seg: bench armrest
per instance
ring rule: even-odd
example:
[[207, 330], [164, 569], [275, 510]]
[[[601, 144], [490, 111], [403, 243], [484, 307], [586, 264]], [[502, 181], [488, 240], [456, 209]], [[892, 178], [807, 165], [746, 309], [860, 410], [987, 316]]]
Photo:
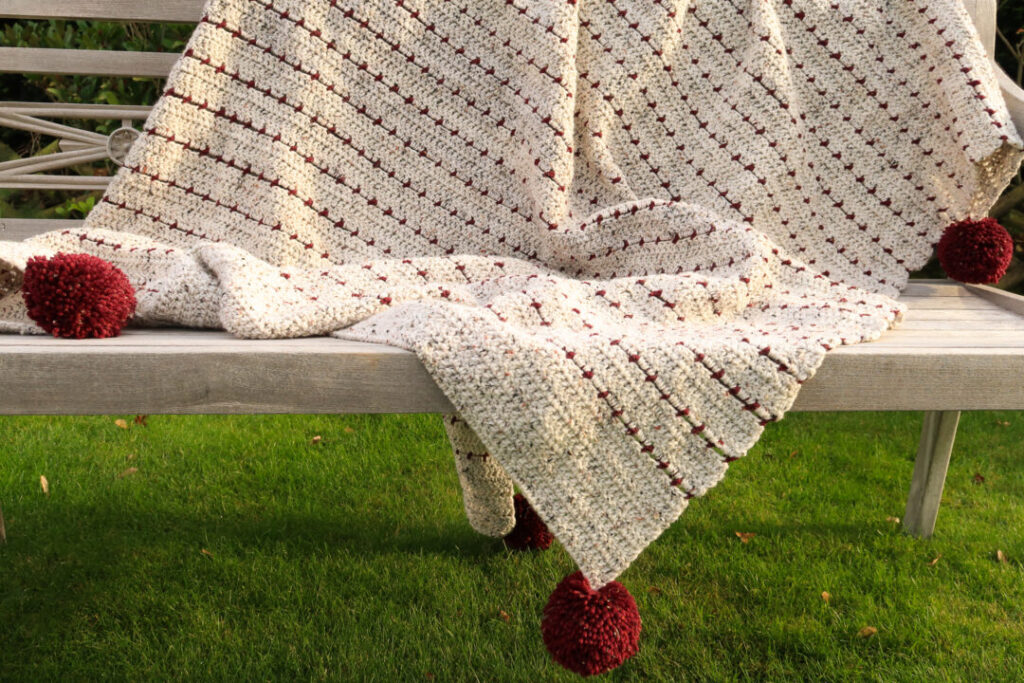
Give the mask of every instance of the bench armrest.
[[1013, 81], [1003, 70], [996, 66], [997, 76], [1001, 91], [1012, 119], [1015, 126], [1022, 136], [1024, 136], [1024, 90]]

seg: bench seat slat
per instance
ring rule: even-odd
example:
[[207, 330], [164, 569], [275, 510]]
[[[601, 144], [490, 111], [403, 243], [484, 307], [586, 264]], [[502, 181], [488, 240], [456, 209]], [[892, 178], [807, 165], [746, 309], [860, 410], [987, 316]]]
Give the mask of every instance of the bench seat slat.
[[1017, 329], [990, 331], [981, 336], [976, 329], [951, 331], [947, 329], [934, 330], [909, 330], [901, 327], [898, 332], [889, 333], [873, 343], [877, 350], [904, 347], [941, 349], [946, 348], [991, 348], [1020, 349], [1024, 352], [1024, 327], [1018, 325]]
[[[20, 347], [3, 347], [0, 353], [0, 414], [246, 413], [448, 412], [451, 406], [413, 354], [390, 347], [356, 352], [341, 340], [329, 339], [330, 344], [300, 352], [294, 347], [263, 348], [260, 342], [241, 343], [233, 347], [205, 348], [200, 341], [193, 347], [68, 347], [67, 351], [27, 343]], [[866, 344], [839, 348], [828, 355], [816, 376], [804, 384], [793, 410], [933, 410], [1024, 409], [1024, 386], [1017, 379], [1024, 374], [1024, 349], [895, 347]]]
[[[1024, 336], [1019, 320], [1011, 318], [1001, 318], [989, 320], [972, 320], [971, 329], [975, 332], [1002, 331], [1013, 331]], [[919, 320], [911, 318], [905, 318], [898, 329], [911, 331], [924, 330], [948, 330], [948, 320], [936, 319]]]
[[117, 350], [113, 346], [98, 353], [96, 347], [57, 352], [51, 347], [4, 348], [0, 356], [0, 377], [5, 390], [0, 393], [0, 414], [224, 413], [361, 413], [442, 412], [452, 408], [413, 353], [357, 350], [340, 340], [326, 340], [334, 343], [300, 354], [293, 349], [261, 350], [256, 342], [226, 351], [202, 348], [201, 343], [190, 349], [179, 347]]
[[914, 310], [940, 309], [951, 311], [977, 310], [1000, 311], [1000, 306], [980, 297], [973, 296], [967, 297], [933, 297], [925, 295], [909, 295], [905, 294], [899, 298], [902, 302], [906, 303]]
[[1000, 309], [966, 310], [934, 309], [929, 308], [915, 309], [911, 308], [905, 316], [903, 321], [945, 321], [951, 324], [955, 324], [960, 321], [966, 324], [974, 324], [984, 321], [991, 322], [1014, 321], [1019, 318], [1013, 314]]
[[838, 349], [828, 356], [816, 375], [803, 386], [792, 408], [797, 411], [974, 410], [1024, 409], [1024, 387], [1018, 379], [1024, 375], [1024, 353], [1019, 349], [938, 348], [934, 349], [909, 348], [868, 351], [865, 344]]
[[[64, 340], [38, 336], [0, 335], [0, 387], [0, 414], [238, 413], [450, 412], [452, 407], [413, 353], [391, 346], [353, 342], [327, 337], [267, 340], [239, 340], [220, 330], [131, 329], [114, 339]], [[942, 281], [916, 281], [914, 292], [961, 290], [960, 294], [924, 299], [908, 297], [909, 310], [905, 322], [875, 342], [841, 347], [830, 352], [816, 375], [802, 387], [793, 410], [963, 410], [1024, 409], [1024, 317], [980, 297], [979, 288]], [[914, 308], [923, 302], [945, 301], [950, 308]], [[1015, 303], [1024, 303], [1024, 298], [992, 290]], [[963, 306], [978, 301], [986, 308]]]

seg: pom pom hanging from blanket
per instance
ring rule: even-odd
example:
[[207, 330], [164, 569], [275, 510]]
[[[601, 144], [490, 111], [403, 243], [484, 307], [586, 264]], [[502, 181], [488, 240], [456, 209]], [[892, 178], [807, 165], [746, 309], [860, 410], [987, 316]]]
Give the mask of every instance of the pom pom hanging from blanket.
[[940, 264], [950, 278], [966, 283], [980, 284], [997, 282], [1004, 275], [1013, 255], [1013, 240], [1005, 228], [992, 218], [986, 218], [979, 220], [966, 220], [951, 224], [945, 230], [938, 244], [937, 253]]
[[117, 336], [135, 310], [136, 302], [134, 290], [125, 274], [107, 261], [92, 255], [59, 253], [51, 258], [38, 256], [28, 259], [24, 272], [22, 292], [29, 317], [43, 329], [57, 337], [79, 338], [92, 337], [101, 338]]
[[544, 550], [550, 547], [553, 537], [546, 525], [523, 495], [517, 493], [514, 497], [515, 519], [515, 527], [503, 538], [506, 546], [515, 550], [524, 550], [535, 549]]
[[641, 621], [634, 599], [625, 587], [615, 580], [595, 591], [581, 572], [577, 571], [563, 579], [552, 593], [545, 608], [541, 626], [544, 642], [556, 662], [582, 676], [601, 674], [618, 666], [637, 652]]

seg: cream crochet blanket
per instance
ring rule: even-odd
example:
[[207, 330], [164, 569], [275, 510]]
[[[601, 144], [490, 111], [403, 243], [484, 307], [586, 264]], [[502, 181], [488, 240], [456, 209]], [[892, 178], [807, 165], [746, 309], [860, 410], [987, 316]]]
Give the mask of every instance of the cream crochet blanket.
[[212, 0], [125, 164], [84, 227], [1, 245], [0, 314], [5, 331], [35, 332], [18, 293], [20, 270], [29, 254], [88, 251], [126, 271], [138, 291], [138, 323], [221, 328], [246, 339], [322, 335], [396, 345], [414, 351], [458, 411], [445, 417], [470, 521], [481, 532], [501, 536], [513, 526], [512, 485], [516, 483], [596, 588], [614, 578], [696, 498], [714, 486], [771, 422], [780, 419], [830, 348], [874, 339], [900, 319], [903, 308], [894, 299], [950, 222], [985, 212], [1018, 166], [1022, 143], [1010, 121], [982, 45], [958, 0]]

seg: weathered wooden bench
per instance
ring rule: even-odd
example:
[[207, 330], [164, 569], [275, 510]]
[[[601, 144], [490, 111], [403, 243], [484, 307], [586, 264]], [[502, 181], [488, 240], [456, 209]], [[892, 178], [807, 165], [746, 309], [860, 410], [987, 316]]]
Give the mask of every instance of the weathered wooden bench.
[[[63, 340], [46, 337], [0, 335], [0, 387], [18, 387], [17, 391], [0, 389], [0, 414], [384, 413], [453, 411], [452, 407], [413, 354], [394, 347], [321, 338], [257, 341], [236, 339], [222, 332], [175, 329], [134, 329], [116, 338], [100, 340]], [[803, 387], [793, 410], [812, 411], [890, 410], [926, 412], [904, 523], [910, 532], [928, 537], [933, 530], [961, 410], [1024, 409], [1024, 298], [989, 287], [919, 279], [908, 286], [902, 298], [910, 307], [904, 322], [877, 342], [839, 348], [828, 354], [816, 376]], [[61, 138], [61, 153], [0, 163], [0, 188], [104, 189], [106, 178], [38, 173], [117, 154], [118, 142], [49, 119], [121, 119], [125, 128], [147, 116], [148, 106], [70, 105], [0, 102], [0, 124]], [[0, 47], [0, 72], [165, 77], [176, 54]], [[0, 17], [27, 19], [57, 18], [157, 22], [193, 22], [199, 19], [202, 0], [0, 0]], [[78, 224], [74, 221], [0, 219], [0, 239], [18, 240], [52, 229]], [[991, 55], [995, 39], [995, 0], [965, 0]], [[1024, 129], [1024, 93], [1000, 71], [1004, 93], [1018, 127]], [[130, 142], [131, 132], [123, 131], [121, 142]]]

